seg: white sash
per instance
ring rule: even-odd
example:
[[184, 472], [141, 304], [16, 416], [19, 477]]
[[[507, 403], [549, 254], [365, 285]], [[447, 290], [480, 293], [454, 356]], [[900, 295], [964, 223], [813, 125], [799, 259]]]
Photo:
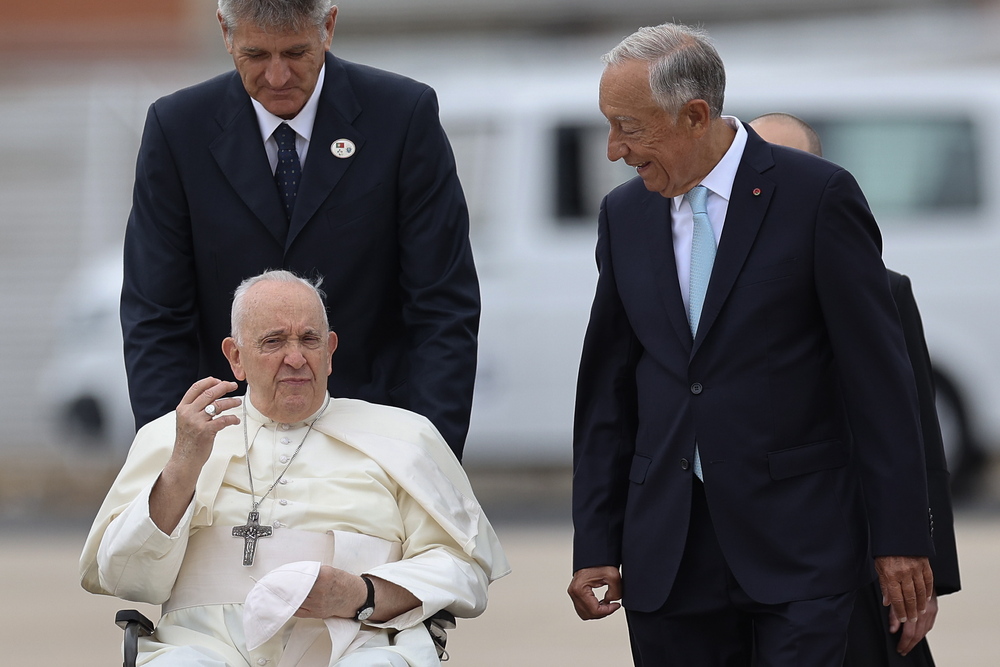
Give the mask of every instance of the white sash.
[[[256, 582], [280, 566], [299, 561], [315, 561], [357, 574], [386, 563], [401, 560], [401, 544], [362, 534], [339, 531], [320, 533], [283, 528], [275, 529], [273, 535], [259, 540], [254, 565], [247, 567], [242, 566], [244, 540], [233, 537], [231, 527], [206, 527], [191, 534], [182, 566], [169, 598], [162, 606], [162, 614], [189, 607], [225, 604], [243, 604]], [[361, 624], [351, 619], [325, 619], [323, 624], [298, 622], [290, 635], [278, 667], [325, 667], [369, 640], [376, 633], [361, 629]]]

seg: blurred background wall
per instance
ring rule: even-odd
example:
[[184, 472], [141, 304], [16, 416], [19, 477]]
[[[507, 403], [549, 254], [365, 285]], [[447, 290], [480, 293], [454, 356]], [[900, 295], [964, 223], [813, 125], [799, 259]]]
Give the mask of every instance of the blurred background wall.
[[[96, 446], [90, 451], [63, 447], [50, 397], [79, 379], [66, 369], [116, 336], [114, 313], [75, 309], [83, 299], [79, 290], [116, 289], [113, 262], [119, 250], [129, 209], [134, 162], [147, 106], [159, 96], [232, 67], [221, 41], [212, 0], [50, 0], [43, 2], [0, 0], [0, 277], [0, 310], [10, 331], [0, 350], [0, 481], [0, 515], [17, 515], [39, 505], [75, 505], [77, 486], [91, 479], [100, 488], [121, 459]], [[337, 54], [419, 76], [438, 71], [444, 80], [449, 65], [472, 61], [513, 76], [543, 61], [590, 61], [599, 73], [598, 56], [638, 26], [673, 20], [705, 25], [714, 36], [728, 66], [736, 68], [749, 53], [763, 63], [816, 57], [827, 69], [840, 65], [828, 53], [841, 53], [860, 70], [894, 59], [978, 66], [997, 63], [998, 3], [979, 0], [750, 0], [624, 0], [614, 3], [592, 0], [343, 0], [333, 49]], [[570, 394], [559, 406], [562, 449], [547, 461], [568, 464]], [[118, 377], [120, 360], [94, 361], [89, 376]], [[85, 286], [79, 272], [97, 257], [107, 257], [110, 273], [91, 275]], [[438, 63], [420, 71], [411, 51]], [[578, 243], [593, 248], [592, 227], [586, 227]], [[487, 362], [479, 382], [488, 392], [491, 372]], [[591, 122], [600, 123], [594, 86]], [[108, 329], [94, 324], [103, 317], [113, 324]]]

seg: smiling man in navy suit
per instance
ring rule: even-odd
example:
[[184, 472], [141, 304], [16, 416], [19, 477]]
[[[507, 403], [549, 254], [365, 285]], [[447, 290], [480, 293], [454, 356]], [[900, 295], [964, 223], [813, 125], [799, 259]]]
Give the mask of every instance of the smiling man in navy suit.
[[625, 606], [636, 665], [725, 666], [757, 664], [769, 667], [840, 667], [844, 660], [848, 624], [857, 591], [869, 582], [873, 557], [883, 593], [898, 617], [914, 623], [925, 611], [933, 586], [927, 494], [913, 377], [881, 257], [881, 237], [863, 195], [849, 172], [811, 155], [766, 143], [735, 118], [722, 115], [725, 68], [705, 33], [683, 26], [668, 24], [639, 30], [606, 55], [599, 104], [610, 125], [607, 156], [635, 167], [639, 176], [608, 194], [600, 210], [597, 249], [599, 279], [579, 373], [574, 444], [574, 576], [568, 591], [583, 619], [602, 618]]
[[229, 335], [227, 314], [236, 287], [244, 278], [278, 267], [325, 280], [330, 324], [340, 333], [341, 352], [329, 380], [330, 393], [406, 408], [430, 418], [459, 457], [466, 438], [475, 375], [480, 304], [479, 289], [468, 234], [468, 213], [450, 146], [439, 121], [436, 96], [431, 88], [401, 76], [341, 60], [329, 52], [338, 12], [330, 0], [220, 0], [218, 18], [236, 70], [155, 101], [149, 110], [137, 163], [132, 210], [126, 231], [121, 312], [131, 401], [138, 426], [170, 411], [196, 379], [207, 376], [231, 380], [227, 363], [214, 342]]

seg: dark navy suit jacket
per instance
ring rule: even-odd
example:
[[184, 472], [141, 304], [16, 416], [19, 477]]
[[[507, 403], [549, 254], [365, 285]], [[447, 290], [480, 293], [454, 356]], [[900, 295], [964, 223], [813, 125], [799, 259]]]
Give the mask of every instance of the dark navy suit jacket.
[[[961, 587], [948, 472], [942, 437], [935, 405], [935, 389], [931, 363], [924, 336], [922, 322], [908, 276], [889, 270], [888, 274], [890, 288], [900, 316], [909, 357], [915, 378], [927, 475], [930, 509], [933, 517], [932, 532], [935, 554], [930, 561], [934, 577], [934, 588], [939, 596], [955, 592]], [[906, 657], [897, 653], [898, 635], [890, 635], [888, 608], [882, 606], [882, 595], [878, 582], [873, 582], [868, 590], [862, 589], [855, 603], [850, 625], [844, 667], [918, 667], [934, 665], [926, 636]]]
[[[479, 289], [468, 236], [468, 212], [449, 143], [439, 122], [436, 96], [430, 87], [397, 75], [340, 60], [327, 53], [325, 78], [293, 217], [288, 223], [265, 154], [251, 100], [234, 71], [158, 100], [150, 107], [137, 163], [133, 207], [126, 232], [124, 285], [121, 312], [131, 399], [138, 426], [174, 409], [188, 387], [200, 377], [233, 378], [219, 345], [229, 333], [229, 313], [234, 290], [242, 280], [268, 269], [284, 268], [309, 276], [323, 275], [330, 323], [340, 342], [329, 383], [330, 393], [408, 408], [429, 417], [460, 456], [467, 432], [475, 374], [480, 303]], [[355, 143], [356, 153], [345, 160], [333, 156], [329, 146], [343, 137]]]
[[881, 237], [862, 193], [849, 173], [825, 160], [765, 143], [750, 129], [749, 138], [737, 173], [696, 339], [692, 340], [678, 284], [672, 245], [669, 200], [646, 190], [639, 178], [622, 185], [605, 198], [599, 220], [597, 257], [600, 274], [580, 367], [574, 438], [574, 567], [622, 566], [625, 606], [636, 611], [654, 611], [663, 604], [672, 586], [686, 541], [694, 476], [690, 466], [697, 440], [704, 468], [705, 493], [721, 547], [738, 582], [754, 600], [771, 604], [837, 594], [855, 589], [871, 579], [870, 555], [931, 555], [927, 496], [913, 376], [880, 255]]
[[930, 560], [934, 576], [934, 586], [939, 596], [956, 592], [961, 588], [950, 485], [950, 477], [935, 402], [935, 385], [929, 352], [925, 341], [922, 321], [909, 278], [892, 270], [888, 271], [890, 289], [899, 313], [909, 357], [915, 378], [919, 409], [928, 488], [929, 505], [933, 518], [932, 531], [935, 553]]

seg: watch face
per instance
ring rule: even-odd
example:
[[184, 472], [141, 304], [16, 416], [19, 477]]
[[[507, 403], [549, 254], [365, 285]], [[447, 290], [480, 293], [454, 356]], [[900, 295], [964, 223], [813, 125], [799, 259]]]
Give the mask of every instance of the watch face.
[[371, 617], [374, 612], [374, 606], [368, 606], [358, 611], [356, 618], [359, 621], [364, 621]]

